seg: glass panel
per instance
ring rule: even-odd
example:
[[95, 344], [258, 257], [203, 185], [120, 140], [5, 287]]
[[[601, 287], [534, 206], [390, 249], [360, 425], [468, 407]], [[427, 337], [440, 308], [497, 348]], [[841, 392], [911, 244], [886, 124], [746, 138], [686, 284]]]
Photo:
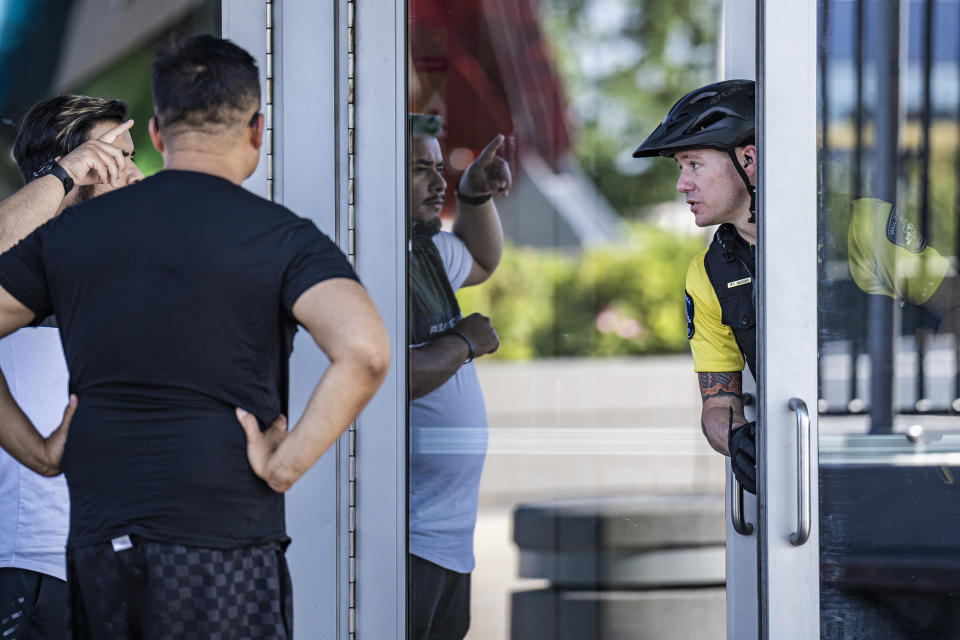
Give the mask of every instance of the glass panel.
[[960, 629], [958, 598], [957, 480], [960, 476], [960, 381], [958, 369], [960, 282], [953, 267], [960, 245], [958, 215], [960, 91], [960, 4], [952, 0], [869, 2], [862, 0], [822, 0], [820, 6], [820, 238], [819, 335], [821, 634], [824, 638], [954, 637]]
[[[445, 628], [460, 638], [469, 608], [470, 640], [614, 638], [643, 627], [650, 638], [720, 637], [724, 634], [723, 507], [724, 458], [711, 450], [700, 432], [698, 385], [686, 344], [683, 293], [686, 268], [713, 232], [699, 229], [675, 188], [677, 171], [668, 159], [633, 160], [631, 152], [660, 122], [672, 104], [690, 89], [716, 80], [720, 2], [649, 0], [409, 0], [409, 112], [440, 117], [411, 119], [410, 140], [410, 477], [410, 602], [412, 638], [430, 637]], [[445, 231], [431, 236], [433, 220]], [[472, 198], [494, 191], [492, 201]], [[471, 347], [477, 358], [463, 365]]]

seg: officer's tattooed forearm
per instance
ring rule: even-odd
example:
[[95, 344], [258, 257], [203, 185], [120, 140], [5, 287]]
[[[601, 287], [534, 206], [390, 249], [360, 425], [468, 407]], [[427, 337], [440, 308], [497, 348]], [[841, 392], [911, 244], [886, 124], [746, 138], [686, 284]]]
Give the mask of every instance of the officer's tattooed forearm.
[[742, 391], [742, 376], [741, 372], [699, 372], [699, 384], [703, 401], [716, 397], [731, 397], [740, 398]]

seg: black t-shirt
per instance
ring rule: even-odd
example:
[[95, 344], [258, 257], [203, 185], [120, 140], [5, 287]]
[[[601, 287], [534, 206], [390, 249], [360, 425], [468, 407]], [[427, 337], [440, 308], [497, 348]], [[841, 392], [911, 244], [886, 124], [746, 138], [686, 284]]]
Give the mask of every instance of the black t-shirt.
[[221, 548], [285, 539], [283, 498], [253, 474], [246, 457], [246, 437], [233, 412], [237, 405], [255, 414], [265, 426], [284, 408], [285, 371], [296, 327], [291, 305], [312, 285], [330, 278], [357, 278], [343, 254], [314, 224], [221, 178], [198, 172], [164, 171], [140, 183], [107, 194], [61, 213], [0, 257], [0, 285], [35, 313], [38, 321], [56, 312], [70, 375], [70, 390], [79, 397], [62, 464], [71, 495], [70, 547], [102, 542], [130, 533], [161, 542]]

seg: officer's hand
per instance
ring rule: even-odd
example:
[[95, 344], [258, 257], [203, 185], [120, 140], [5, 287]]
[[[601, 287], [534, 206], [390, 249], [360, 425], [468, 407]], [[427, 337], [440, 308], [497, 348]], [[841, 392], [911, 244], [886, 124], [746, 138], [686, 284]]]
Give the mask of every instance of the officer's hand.
[[737, 480], [749, 493], [756, 494], [756, 421], [746, 423], [736, 428], [732, 428], [732, 409], [731, 411], [731, 427], [728, 437], [728, 448], [730, 452], [732, 469]]
[[277, 417], [271, 426], [264, 431], [260, 431], [259, 422], [254, 415], [240, 408], [236, 408], [237, 419], [245, 432], [247, 439], [247, 457], [253, 472], [270, 485], [269, 465], [271, 457], [288, 434], [286, 417], [282, 414]]
[[472, 162], [461, 177], [458, 188], [459, 192], [465, 196], [476, 197], [495, 193], [499, 195], [507, 195], [512, 184], [512, 178], [509, 166], [505, 159], [496, 155], [504, 140], [503, 134], [498, 134], [481, 152], [477, 158]]
[[44, 448], [47, 460], [48, 467], [43, 470], [43, 475], [50, 476], [58, 475], [61, 471], [61, 463], [70, 424], [78, 404], [78, 397], [71, 393], [68, 404], [65, 408], [61, 424], [44, 440]]
[[474, 352], [474, 357], [479, 357], [496, 351], [499, 346], [499, 338], [489, 318], [479, 313], [474, 313], [459, 321], [453, 329], [466, 335], [473, 344]]
[[131, 158], [124, 156], [121, 148], [113, 144], [117, 138], [133, 126], [134, 120], [127, 121], [109, 130], [97, 139], [89, 140], [58, 160], [58, 164], [70, 175], [75, 185], [82, 186], [97, 184], [110, 184], [115, 187], [121, 186], [121, 177], [127, 162], [132, 162]]

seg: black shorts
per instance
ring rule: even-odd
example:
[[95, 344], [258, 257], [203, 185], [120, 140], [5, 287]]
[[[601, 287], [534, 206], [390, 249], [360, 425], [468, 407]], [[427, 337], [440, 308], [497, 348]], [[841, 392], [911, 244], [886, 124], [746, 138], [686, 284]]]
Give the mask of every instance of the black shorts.
[[69, 637], [67, 621], [67, 586], [63, 580], [38, 572], [17, 568], [0, 568], [0, 640], [64, 640]]
[[410, 587], [409, 602], [411, 631], [410, 640], [462, 640], [470, 627], [470, 598], [471, 576], [447, 569], [418, 556], [409, 554]]
[[131, 547], [116, 552], [110, 542], [67, 550], [67, 563], [71, 626], [74, 640], [228, 640], [252, 638], [287, 640], [292, 637], [292, 598], [290, 581], [282, 545], [275, 543], [224, 550], [159, 543], [133, 538]]

